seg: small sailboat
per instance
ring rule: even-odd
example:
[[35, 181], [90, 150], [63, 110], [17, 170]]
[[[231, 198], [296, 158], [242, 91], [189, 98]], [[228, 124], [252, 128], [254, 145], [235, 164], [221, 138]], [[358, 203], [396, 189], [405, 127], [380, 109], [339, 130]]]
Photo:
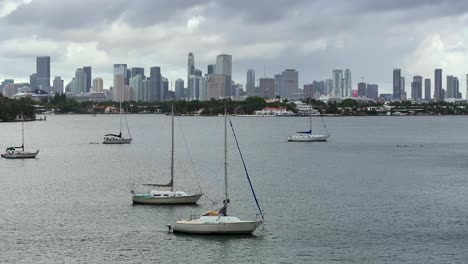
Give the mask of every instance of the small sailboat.
[[198, 218], [192, 218], [176, 221], [175, 225], [168, 225], [169, 229], [175, 232], [199, 234], [249, 234], [253, 232], [263, 223], [264, 219], [262, 211], [260, 207], [249, 176], [246, 167], [237, 139], [234, 129], [230, 120], [229, 120], [236, 143], [247, 177], [252, 192], [259, 211], [261, 216], [261, 220], [242, 220], [237, 217], [229, 215], [227, 210], [230, 203], [228, 192], [228, 181], [227, 158], [227, 114], [225, 110], [224, 153], [224, 179], [225, 195], [223, 203], [223, 207], [217, 210], [208, 211]]
[[174, 191], [174, 107], [172, 104], [172, 118], [171, 122], [172, 126], [171, 141], [171, 181], [167, 184], [143, 184], [143, 186], [150, 188], [164, 188], [162, 187], [170, 188], [170, 191], [161, 190], [157, 189], [151, 189], [144, 193], [138, 193], [133, 189], [131, 190], [132, 196], [132, 200], [134, 204], [195, 204], [199, 200], [202, 195], [201, 192], [194, 194], [188, 194], [182, 191]]
[[35, 158], [39, 152], [39, 150], [32, 152], [25, 151], [24, 144], [24, 115], [23, 112], [21, 117], [22, 119], [22, 145], [19, 147], [8, 147], [2, 155], [1, 153], [1, 157], [9, 159], [18, 159]]
[[320, 116], [323, 126], [322, 132], [319, 134], [313, 134], [312, 131], [312, 122], [311, 107], [309, 103], [309, 130], [307, 131], [298, 132], [294, 135], [290, 136], [286, 139], [290, 142], [323, 142], [327, 141], [330, 136], [330, 134], [321, 115]]
[[123, 137], [122, 134], [122, 104], [123, 90], [120, 96], [119, 113], [120, 123], [120, 127], [119, 134], [105, 134], [103, 144], [130, 144], [132, 141], [132, 139], [126, 116], [125, 115], [125, 120], [129, 137], [127, 138]]

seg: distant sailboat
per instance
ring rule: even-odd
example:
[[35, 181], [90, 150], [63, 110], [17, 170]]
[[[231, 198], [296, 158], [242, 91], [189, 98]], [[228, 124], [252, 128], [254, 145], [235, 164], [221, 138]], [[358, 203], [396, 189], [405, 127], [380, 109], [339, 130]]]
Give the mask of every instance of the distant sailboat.
[[237, 217], [229, 215], [227, 211], [230, 201], [228, 193], [228, 181], [227, 158], [227, 114], [225, 110], [224, 148], [224, 171], [225, 197], [223, 203], [223, 207], [217, 210], [209, 211], [197, 218], [191, 218], [184, 220], [176, 221], [175, 225], [169, 225], [169, 228], [174, 232], [201, 234], [248, 234], [253, 232], [259, 226], [263, 223], [263, 214], [261, 210], [248, 174], [241, 151], [239, 147], [234, 129], [231, 121], [229, 120], [240, 156], [243, 163], [249, 184], [262, 219], [260, 220], [241, 220]]
[[170, 186], [170, 191], [159, 190], [157, 189], [152, 189], [147, 192], [143, 193], [138, 193], [134, 190], [131, 191], [132, 195], [132, 199], [133, 203], [138, 204], [195, 204], [199, 200], [203, 193], [189, 194], [182, 191], [174, 191], [174, 107], [172, 104], [172, 118], [171, 123], [172, 127], [171, 140], [171, 181], [167, 184], [144, 184], [142, 185], [151, 188], [156, 187], [160, 188], [164, 187], [169, 188]]
[[291, 142], [312, 142], [323, 141], [321, 142], [327, 141], [330, 136], [330, 133], [329, 133], [322, 116], [320, 115], [323, 126], [323, 131], [324, 129], [325, 133], [317, 134], [313, 134], [312, 131], [312, 123], [311, 106], [309, 103], [309, 130], [307, 131], [297, 132], [296, 135], [288, 136], [288, 141]]
[[25, 151], [24, 144], [24, 116], [23, 112], [21, 116], [22, 130], [22, 145], [19, 147], [8, 147], [3, 154], [0, 155], [4, 158], [11, 159], [18, 159], [35, 158], [39, 152], [39, 150], [34, 151], [36, 152], [31, 152]]
[[125, 115], [125, 120], [129, 137], [127, 138], [123, 137], [122, 134], [122, 107], [123, 87], [120, 96], [119, 108], [120, 126], [119, 135], [113, 134], [105, 134], [103, 144], [129, 144], [133, 141], [132, 140], [128, 123], [126, 116]]

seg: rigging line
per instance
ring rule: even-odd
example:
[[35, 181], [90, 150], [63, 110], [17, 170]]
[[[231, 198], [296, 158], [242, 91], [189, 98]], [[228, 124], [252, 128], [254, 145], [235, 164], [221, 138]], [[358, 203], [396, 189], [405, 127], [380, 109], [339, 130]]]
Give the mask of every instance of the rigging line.
[[247, 169], [242, 153], [238, 142], [237, 137], [235, 132], [230, 118], [229, 117], [229, 122], [233, 133], [237, 148], [239, 152], [244, 169], [253, 195], [257, 206], [259, 211], [262, 218], [262, 220], [264, 220], [264, 216], [259, 204], [258, 200], [256, 195], [249, 175]]
[[327, 127], [325, 123], [322, 115], [320, 114], [321, 119], [324, 127], [328, 135], [329, 134], [330, 134]]

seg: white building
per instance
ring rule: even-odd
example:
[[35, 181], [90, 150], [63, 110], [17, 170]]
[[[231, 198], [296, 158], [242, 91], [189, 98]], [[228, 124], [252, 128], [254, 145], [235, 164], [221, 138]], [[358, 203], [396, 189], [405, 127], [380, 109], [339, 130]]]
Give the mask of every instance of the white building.
[[263, 108], [265, 109], [255, 111], [255, 115], [260, 116], [283, 116], [296, 115], [291, 111], [290, 111], [285, 108], [278, 108], [266, 107], [268, 108]]

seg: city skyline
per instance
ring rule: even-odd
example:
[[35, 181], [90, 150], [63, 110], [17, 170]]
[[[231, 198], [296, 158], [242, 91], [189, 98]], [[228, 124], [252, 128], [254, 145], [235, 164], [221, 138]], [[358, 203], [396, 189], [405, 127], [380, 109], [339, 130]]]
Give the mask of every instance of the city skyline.
[[[300, 72], [299, 86], [317, 80], [329, 78], [329, 72], [334, 69], [351, 69], [354, 77], [353, 90], [363, 76], [365, 82], [378, 83], [382, 92], [390, 92], [392, 88], [392, 76], [388, 73], [394, 68], [402, 68], [402, 76], [409, 80], [416, 75], [428, 78], [433, 76], [433, 69], [441, 68], [459, 78], [460, 82], [465, 83], [466, 70], [462, 66], [468, 55], [463, 48], [468, 40], [463, 34], [452, 34], [463, 30], [466, 23], [464, 15], [468, 9], [468, 4], [463, 1], [423, 1], [413, 2], [395, 1], [388, 3], [361, 0], [356, 3], [337, 1], [296, 1], [292, 3], [270, 2], [268, 15], [264, 11], [262, 3], [195, 1], [170, 3], [153, 1], [143, 1], [136, 7], [130, 8], [128, 1], [115, 0], [112, 8], [104, 3], [49, 1], [20, 1], [6, 0], [0, 6], [0, 27], [4, 33], [0, 40], [0, 52], [1, 78], [26, 81], [35, 67], [34, 56], [50, 55], [52, 66], [50, 76], [60, 76], [67, 82], [72, 78], [75, 70], [86, 65], [92, 66], [92, 75], [103, 78], [105, 89], [112, 83], [112, 65], [121, 62], [148, 69], [156, 64], [162, 68], [162, 74], [172, 82], [186, 75], [186, 53], [192, 51], [197, 57], [196, 62], [205, 73], [204, 65], [212, 64], [214, 55], [225, 53], [233, 55], [233, 80], [245, 84], [245, 72], [250, 68], [255, 69], [258, 76], [271, 76], [291, 67]], [[47, 15], [70, 7], [76, 11], [72, 14]], [[325, 23], [332, 12], [335, 18], [332, 23]], [[176, 19], [167, 15], [172, 12], [180, 14]], [[78, 15], [84, 10], [88, 10], [88, 16]], [[275, 31], [286, 32], [283, 34], [266, 34]], [[315, 10], [313, 17], [305, 15]]]

